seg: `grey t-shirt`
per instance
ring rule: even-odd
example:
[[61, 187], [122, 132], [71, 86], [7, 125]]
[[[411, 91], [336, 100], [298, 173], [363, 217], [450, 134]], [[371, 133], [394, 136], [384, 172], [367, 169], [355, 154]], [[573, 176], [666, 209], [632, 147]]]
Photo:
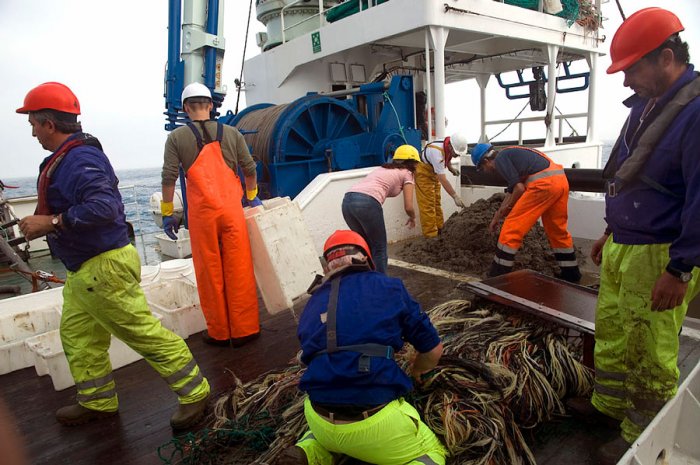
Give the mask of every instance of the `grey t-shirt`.
[[512, 147], [500, 150], [495, 159], [496, 168], [499, 173], [507, 182], [507, 192], [512, 192], [516, 184], [524, 181], [531, 175], [546, 169], [550, 166], [550, 162], [536, 151], [519, 147]]
[[[179, 175], [178, 167], [181, 163], [186, 173], [194, 163], [199, 152], [196, 139], [191, 129], [186, 126], [178, 128], [171, 132], [166, 141], [164, 153], [164, 161], [162, 173], [162, 185], [174, 185]], [[240, 164], [245, 176], [250, 176], [255, 172], [256, 164], [249, 151], [243, 136], [235, 127], [224, 124], [221, 145], [224, 160], [229, 167], [236, 172]], [[212, 139], [216, 139], [217, 125], [214, 120], [205, 122], [205, 127]], [[206, 144], [206, 139], [198, 121], [195, 125]]]

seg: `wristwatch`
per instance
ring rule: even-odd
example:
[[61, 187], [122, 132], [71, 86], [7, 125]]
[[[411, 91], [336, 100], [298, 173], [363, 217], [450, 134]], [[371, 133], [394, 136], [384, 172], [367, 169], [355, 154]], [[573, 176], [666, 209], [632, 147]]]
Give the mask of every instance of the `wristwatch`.
[[669, 264], [666, 268], [666, 271], [673, 276], [680, 280], [681, 282], [686, 283], [690, 282], [693, 278], [692, 273], [688, 272], [683, 272], [674, 268], [672, 268]]
[[60, 215], [53, 215], [52, 219], [51, 220], [51, 224], [53, 225], [54, 229], [59, 230], [61, 225], [61, 220]]

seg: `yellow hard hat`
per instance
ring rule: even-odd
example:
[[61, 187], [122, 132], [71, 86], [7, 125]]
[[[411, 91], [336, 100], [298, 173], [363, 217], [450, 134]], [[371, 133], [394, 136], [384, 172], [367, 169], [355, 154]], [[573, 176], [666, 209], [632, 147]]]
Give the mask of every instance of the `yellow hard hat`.
[[406, 144], [398, 147], [393, 155], [392, 160], [409, 160], [420, 161], [419, 153], [417, 149], [411, 145]]

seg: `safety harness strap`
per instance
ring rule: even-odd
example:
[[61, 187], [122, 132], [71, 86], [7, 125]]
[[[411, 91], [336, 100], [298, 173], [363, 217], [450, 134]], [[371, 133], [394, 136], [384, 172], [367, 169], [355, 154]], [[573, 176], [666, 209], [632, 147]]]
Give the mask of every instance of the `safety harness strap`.
[[370, 357], [380, 357], [389, 359], [393, 359], [394, 354], [394, 350], [391, 346], [373, 343], [357, 344], [342, 346], [337, 346], [337, 336], [336, 325], [337, 307], [340, 283], [343, 276], [339, 275], [331, 280], [331, 288], [327, 310], [326, 327], [327, 349], [314, 353], [314, 358], [319, 355], [324, 354], [329, 354], [340, 351], [349, 351], [356, 352], [361, 354], [358, 364], [358, 372], [370, 372]]
[[187, 125], [193, 133], [196, 139], [198, 148], [200, 152], [206, 144], [210, 143], [215, 141], [220, 143], [222, 141], [223, 133], [223, 124], [217, 121], [217, 135], [215, 140], [212, 140], [206, 129], [204, 121], [200, 121], [202, 129], [205, 133], [207, 141], [206, 143], [202, 136], [202, 135], [197, 128], [193, 122], [188, 122]]
[[624, 125], [603, 172], [604, 177], [608, 178], [608, 195], [613, 198], [626, 185], [637, 178], [652, 188], [664, 194], [675, 197], [679, 196], [646, 175], [639, 175], [659, 141], [679, 113], [694, 99], [700, 95], [700, 75], [696, 74], [696, 78], [681, 88], [676, 94], [663, 108], [659, 114], [647, 127], [642, 130], [637, 143], [632, 152], [617, 170], [617, 161], [620, 146], [629, 123]]

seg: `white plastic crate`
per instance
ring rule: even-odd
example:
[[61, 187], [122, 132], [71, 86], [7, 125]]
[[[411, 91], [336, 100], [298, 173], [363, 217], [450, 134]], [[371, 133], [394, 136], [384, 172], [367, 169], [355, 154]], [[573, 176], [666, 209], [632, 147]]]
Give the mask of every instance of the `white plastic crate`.
[[[25, 344], [32, 357], [32, 361], [39, 376], [50, 375], [55, 390], [59, 391], [75, 385], [62, 346], [59, 330], [54, 330], [25, 340]], [[117, 369], [142, 359], [140, 355], [120, 340], [112, 336], [109, 351], [110, 360], [113, 369]], [[162, 315], [155, 315], [161, 321]]]
[[36, 310], [26, 311], [3, 312], [0, 316], [0, 375], [32, 366], [34, 361], [31, 351], [25, 345], [25, 339], [59, 328], [60, 324], [60, 306], [50, 305]]
[[164, 326], [185, 339], [192, 334], [203, 331], [206, 327], [206, 322], [200, 306], [199, 297], [196, 285], [187, 279], [181, 278], [161, 281], [144, 287], [146, 298], [153, 312], [163, 316], [162, 322]]
[[312, 238], [297, 204], [286, 197], [264, 201], [262, 207], [246, 209], [246, 221], [252, 251], [255, 277], [267, 311], [272, 314], [291, 308], [295, 299], [303, 296], [317, 274], [323, 274], [323, 270], [314, 246]]
[[157, 240], [160, 248], [161, 254], [175, 258], [183, 258], [191, 256], [191, 246], [189, 232], [186, 228], [180, 228], [177, 234], [178, 239], [174, 240], [163, 233], [156, 234], [155, 237]]

